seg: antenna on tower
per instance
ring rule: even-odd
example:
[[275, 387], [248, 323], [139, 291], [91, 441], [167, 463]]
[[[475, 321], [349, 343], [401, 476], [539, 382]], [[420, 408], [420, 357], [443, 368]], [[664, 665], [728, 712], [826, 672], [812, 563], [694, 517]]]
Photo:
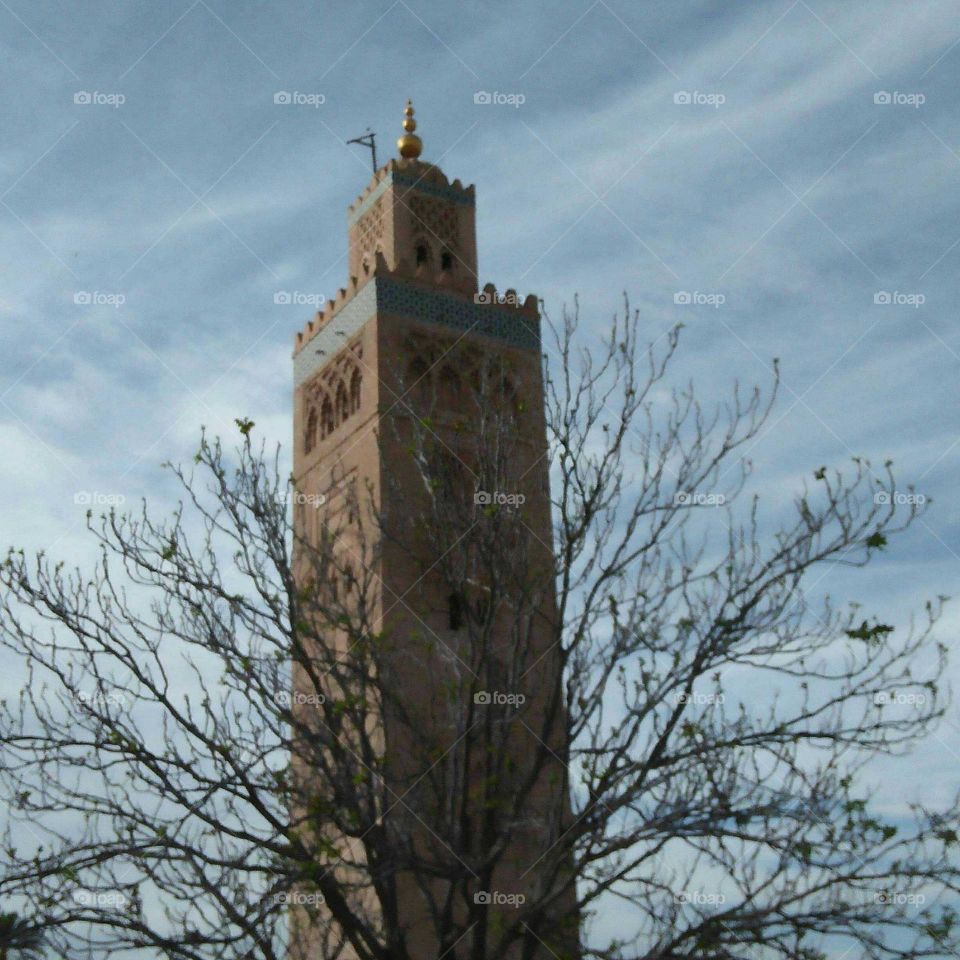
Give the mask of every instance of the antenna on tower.
[[370, 149], [372, 158], [373, 171], [375, 174], [378, 168], [376, 157], [375, 134], [367, 127], [367, 132], [363, 135], [347, 141], [347, 144], [360, 144]]

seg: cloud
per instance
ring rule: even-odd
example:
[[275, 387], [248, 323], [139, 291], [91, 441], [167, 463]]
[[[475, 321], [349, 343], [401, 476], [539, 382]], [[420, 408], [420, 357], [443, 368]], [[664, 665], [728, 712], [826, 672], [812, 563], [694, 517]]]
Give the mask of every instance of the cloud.
[[[391, 153], [404, 99], [413, 95], [427, 152], [452, 177], [477, 184], [481, 279], [543, 295], [552, 316], [579, 291], [586, 337], [602, 330], [627, 289], [650, 339], [683, 321], [682, 372], [708, 404], [725, 397], [732, 381], [768, 383], [772, 356], [782, 357], [785, 386], [772, 429], [755, 445], [756, 485], [774, 503], [819, 464], [846, 461], [851, 452], [895, 461], [938, 502], [928, 516], [872, 573], [850, 581], [865, 604], [890, 605], [898, 618], [955, 583], [960, 541], [954, 477], [960, 462], [955, 394], [960, 348], [956, 322], [960, 164], [954, 5], [944, 0], [862, 5], [822, 0], [771, 5], [582, 3], [444, 6], [435, 0], [391, 9], [360, 3], [334, 22], [291, 0], [209, 13], [202, 5], [183, 18], [157, 5], [90, 11], [44, 0], [17, 11], [37, 36], [1, 10], [13, 37], [0, 66], [6, 91], [0, 145], [0, 309], [0, 499], [0, 540], [94, 556], [77, 538], [76, 490], [121, 490], [167, 506], [172, 496], [157, 464], [192, 456], [200, 423], [232, 438], [234, 416], [250, 416], [268, 439], [288, 442], [291, 430], [291, 342], [312, 311], [272, 303], [279, 288], [329, 295], [346, 282], [346, 208], [368, 183], [368, 158], [343, 141], [373, 126], [382, 163]], [[950, 783], [936, 742], [910, 758], [939, 796]], [[272, 102], [276, 89], [324, 91], [323, 109], [282, 109]], [[73, 104], [75, 90], [123, 90], [128, 100], [118, 109]], [[478, 89], [523, 92], [527, 102], [518, 108], [474, 105]], [[723, 292], [721, 309], [674, 303], [676, 291]], [[874, 305], [877, 290], [925, 294], [923, 307]], [[120, 308], [74, 304], [76, 291], [123, 293]], [[919, 108], [872, 102], [878, 89], [926, 95]], [[676, 92], [723, 94], [722, 104], [674, 103]]]

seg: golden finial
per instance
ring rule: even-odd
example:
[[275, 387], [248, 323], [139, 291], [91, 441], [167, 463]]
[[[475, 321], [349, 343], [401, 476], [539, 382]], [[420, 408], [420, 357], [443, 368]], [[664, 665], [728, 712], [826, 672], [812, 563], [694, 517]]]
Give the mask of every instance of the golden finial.
[[412, 101], [408, 99], [404, 114], [403, 127], [406, 132], [397, 141], [397, 145], [400, 156], [404, 158], [415, 159], [419, 157], [422, 150], [422, 141], [414, 132], [417, 126], [414, 116]]

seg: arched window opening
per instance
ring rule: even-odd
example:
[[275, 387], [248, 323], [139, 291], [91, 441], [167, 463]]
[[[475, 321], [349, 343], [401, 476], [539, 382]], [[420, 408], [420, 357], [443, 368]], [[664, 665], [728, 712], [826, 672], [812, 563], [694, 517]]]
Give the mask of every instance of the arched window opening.
[[428, 245], [423, 242], [419, 242], [416, 247], [416, 263], [418, 266], [422, 264], [429, 263], [430, 259], [430, 253]]
[[453, 409], [458, 405], [461, 391], [461, 383], [459, 374], [449, 365], [445, 365], [439, 374], [439, 391], [441, 404], [447, 409]]
[[333, 406], [329, 397], [325, 397], [321, 406], [320, 421], [320, 433], [321, 439], [324, 439], [332, 433], [335, 427]]
[[337, 385], [335, 408], [336, 406], [336, 421], [338, 425], [343, 423], [349, 415], [349, 402], [346, 388], [342, 381]]
[[452, 271], [453, 267], [453, 255], [448, 251], [444, 251], [441, 255], [441, 270], [447, 272]]
[[318, 419], [317, 412], [315, 408], [311, 406], [308, 412], [306, 421], [304, 441], [304, 448], [306, 453], [310, 453], [315, 446], [317, 441]]
[[354, 370], [350, 380], [350, 395], [349, 400], [350, 412], [354, 413], [358, 411], [360, 407], [362, 377], [359, 370]]
[[522, 409], [522, 405], [518, 397], [516, 389], [512, 381], [509, 377], [504, 376], [501, 381], [501, 395], [504, 411], [510, 415], [515, 415]]
[[404, 396], [406, 401], [415, 400], [426, 407], [430, 405], [431, 381], [429, 367], [421, 357], [415, 357], [408, 365], [403, 386], [405, 392]]
[[461, 594], [454, 592], [449, 595], [448, 600], [448, 626], [450, 630], [459, 630], [463, 627], [464, 621], [464, 603]]
[[427, 375], [428, 369], [426, 362], [419, 356], [413, 358], [408, 365], [407, 376], [407, 387], [411, 387], [416, 381], [421, 379]]

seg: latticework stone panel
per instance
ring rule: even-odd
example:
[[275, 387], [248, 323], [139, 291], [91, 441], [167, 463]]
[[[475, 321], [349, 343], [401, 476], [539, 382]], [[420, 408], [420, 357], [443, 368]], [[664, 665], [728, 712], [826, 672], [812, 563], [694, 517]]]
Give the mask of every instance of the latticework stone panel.
[[442, 200], [413, 193], [407, 201], [416, 227], [430, 238], [436, 239], [450, 246], [456, 246], [458, 239], [458, 217], [456, 207]]
[[385, 231], [385, 225], [384, 210], [382, 204], [377, 202], [370, 209], [358, 222], [356, 226], [356, 242], [361, 253], [370, 257], [381, 247]]

